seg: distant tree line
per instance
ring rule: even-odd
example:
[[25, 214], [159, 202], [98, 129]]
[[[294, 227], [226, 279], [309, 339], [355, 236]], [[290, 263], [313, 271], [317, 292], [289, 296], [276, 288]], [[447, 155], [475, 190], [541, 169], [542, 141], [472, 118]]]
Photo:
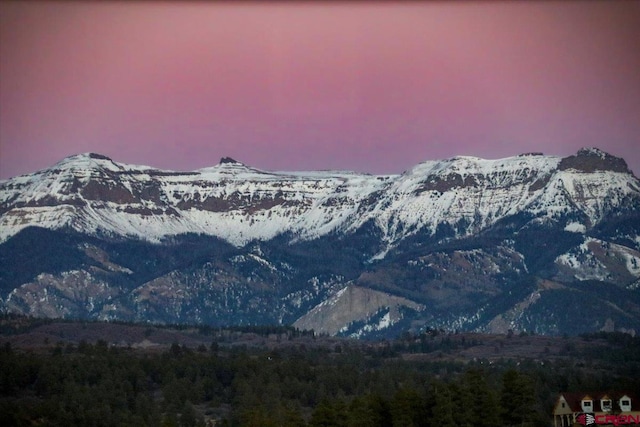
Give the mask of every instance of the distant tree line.
[[[639, 360], [640, 340], [625, 334], [595, 334], [585, 339], [606, 340], [619, 351], [595, 351], [581, 359], [572, 354], [555, 361], [511, 360], [439, 361], [424, 362], [411, 358], [411, 352], [404, 352], [403, 345], [428, 346], [431, 351], [436, 342], [442, 342], [444, 352], [454, 343], [443, 336], [441, 341], [409, 335], [395, 343], [381, 342], [363, 346], [340, 345], [324, 346], [297, 345], [277, 349], [220, 346], [214, 339], [209, 346], [201, 345], [195, 349], [176, 344], [163, 351], [143, 351], [113, 346], [103, 340], [92, 343], [82, 341], [77, 345], [61, 343], [50, 348], [27, 351], [12, 348], [8, 343], [0, 344], [0, 426], [58, 425], [63, 426], [199, 426], [214, 425], [221, 426], [404, 426], [448, 427], [549, 426], [554, 401], [559, 391], [610, 390], [640, 390]], [[257, 333], [294, 333], [289, 330], [259, 329]], [[425, 337], [439, 336], [442, 332], [433, 330]]]

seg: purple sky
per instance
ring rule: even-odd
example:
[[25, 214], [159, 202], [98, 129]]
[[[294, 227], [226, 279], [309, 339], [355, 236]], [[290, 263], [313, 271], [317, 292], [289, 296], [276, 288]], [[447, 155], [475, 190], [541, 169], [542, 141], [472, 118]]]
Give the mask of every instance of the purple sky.
[[48, 167], [68, 155], [90, 151], [102, 153], [117, 161], [185, 171], [215, 165], [222, 156], [228, 156], [265, 170], [307, 170], [334, 169], [396, 174], [422, 161], [462, 155], [496, 158], [534, 151], [557, 155], [573, 154], [582, 146], [595, 146], [623, 158], [640, 177], [640, 1], [505, 2], [323, 2], [243, 3], [121, 2], [0, 2], [0, 179]]

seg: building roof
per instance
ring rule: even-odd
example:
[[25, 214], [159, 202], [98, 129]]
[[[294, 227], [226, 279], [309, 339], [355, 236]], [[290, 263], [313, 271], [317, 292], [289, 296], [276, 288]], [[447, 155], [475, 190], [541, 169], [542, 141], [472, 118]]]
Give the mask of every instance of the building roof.
[[620, 391], [611, 391], [607, 392], [588, 392], [566, 393], [560, 393], [560, 396], [564, 397], [564, 398], [572, 412], [582, 412], [581, 402], [586, 397], [589, 399], [593, 400], [593, 412], [605, 412], [601, 406], [601, 400], [606, 399], [610, 399], [612, 404], [612, 410], [616, 411], [620, 410], [618, 401], [624, 396], [630, 397], [631, 403], [631, 411], [640, 411], [640, 402], [635, 393]]

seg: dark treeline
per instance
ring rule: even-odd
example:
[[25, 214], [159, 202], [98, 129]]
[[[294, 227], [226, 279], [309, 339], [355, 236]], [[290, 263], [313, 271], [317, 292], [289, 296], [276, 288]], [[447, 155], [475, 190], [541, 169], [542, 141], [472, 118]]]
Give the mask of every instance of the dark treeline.
[[0, 425], [95, 426], [185, 426], [214, 425], [221, 426], [435, 426], [442, 427], [549, 426], [554, 401], [559, 391], [612, 390], [640, 390], [640, 340], [623, 334], [596, 334], [586, 339], [607, 340], [616, 351], [595, 352], [579, 359], [575, 355], [549, 361], [527, 360], [422, 361], [412, 358], [413, 352], [401, 352], [410, 343], [372, 343], [368, 345], [292, 346], [271, 350], [261, 348], [222, 346], [217, 342], [195, 349], [175, 344], [165, 351], [144, 351], [112, 346], [102, 339], [94, 343], [65, 344], [29, 351], [13, 348], [7, 343], [0, 347]]

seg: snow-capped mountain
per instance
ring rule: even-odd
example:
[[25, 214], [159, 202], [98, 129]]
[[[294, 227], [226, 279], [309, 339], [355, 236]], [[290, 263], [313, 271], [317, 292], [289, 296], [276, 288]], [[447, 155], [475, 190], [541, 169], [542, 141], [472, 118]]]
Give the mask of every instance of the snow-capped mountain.
[[215, 167], [184, 173], [119, 164], [101, 155], [84, 154], [68, 158], [48, 169], [0, 183], [0, 239], [4, 240], [30, 225], [56, 229], [68, 227], [83, 233], [140, 238], [157, 242], [168, 236], [186, 233], [201, 233], [218, 237], [239, 247], [253, 240], [267, 240], [284, 233], [308, 240], [334, 232], [352, 232], [371, 221], [380, 229], [386, 242], [395, 243], [424, 228], [434, 233], [440, 223], [455, 225], [459, 236], [477, 233], [502, 219], [521, 212], [530, 212], [537, 217], [557, 219], [569, 213], [580, 214], [582, 221], [568, 226], [582, 230], [593, 227], [606, 215], [638, 197], [640, 184], [623, 163], [596, 149], [580, 151], [577, 155], [594, 164], [594, 169], [587, 172], [582, 169], [562, 166], [570, 160], [536, 154], [493, 160], [465, 157], [423, 163], [401, 175], [377, 176], [338, 172], [273, 173], [256, 170], [226, 157]]
[[363, 202], [372, 194], [383, 189], [390, 178], [336, 172], [284, 173], [269, 173], [248, 167], [226, 157], [216, 166], [186, 173], [156, 170], [152, 168], [119, 164], [103, 156], [90, 153], [67, 158], [50, 168], [34, 174], [15, 178], [0, 184], [0, 202], [2, 206], [1, 238], [5, 240], [26, 226], [37, 225], [53, 229], [68, 227], [83, 233], [103, 233], [114, 236], [136, 237], [156, 242], [167, 236], [188, 233], [201, 233], [219, 237], [237, 246], [241, 246], [252, 240], [266, 240], [287, 232], [298, 234], [303, 238], [311, 238], [328, 233], [345, 224]]
[[[6, 310], [49, 316], [79, 316], [179, 322], [292, 322], [358, 336], [413, 325], [483, 330], [518, 329], [564, 332], [566, 319], [555, 319], [548, 296], [592, 292], [595, 285], [633, 295], [626, 303], [633, 304], [582, 329], [602, 328], [606, 319], [628, 330], [640, 325], [640, 182], [628, 169], [624, 161], [596, 149], [583, 149], [573, 156], [563, 158], [532, 153], [492, 161], [468, 156], [422, 163], [402, 174], [380, 176], [334, 171], [306, 172], [266, 172], [224, 157], [217, 166], [189, 172], [175, 172], [118, 163], [102, 155], [90, 153], [70, 157], [47, 169], [0, 182], [0, 297]], [[354, 304], [341, 302], [347, 296], [365, 296], [373, 301], [351, 317], [334, 312]], [[193, 258], [180, 252], [186, 248], [196, 248]], [[20, 251], [34, 255], [26, 262]], [[328, 318], [352, 320], [332, 323]]]

